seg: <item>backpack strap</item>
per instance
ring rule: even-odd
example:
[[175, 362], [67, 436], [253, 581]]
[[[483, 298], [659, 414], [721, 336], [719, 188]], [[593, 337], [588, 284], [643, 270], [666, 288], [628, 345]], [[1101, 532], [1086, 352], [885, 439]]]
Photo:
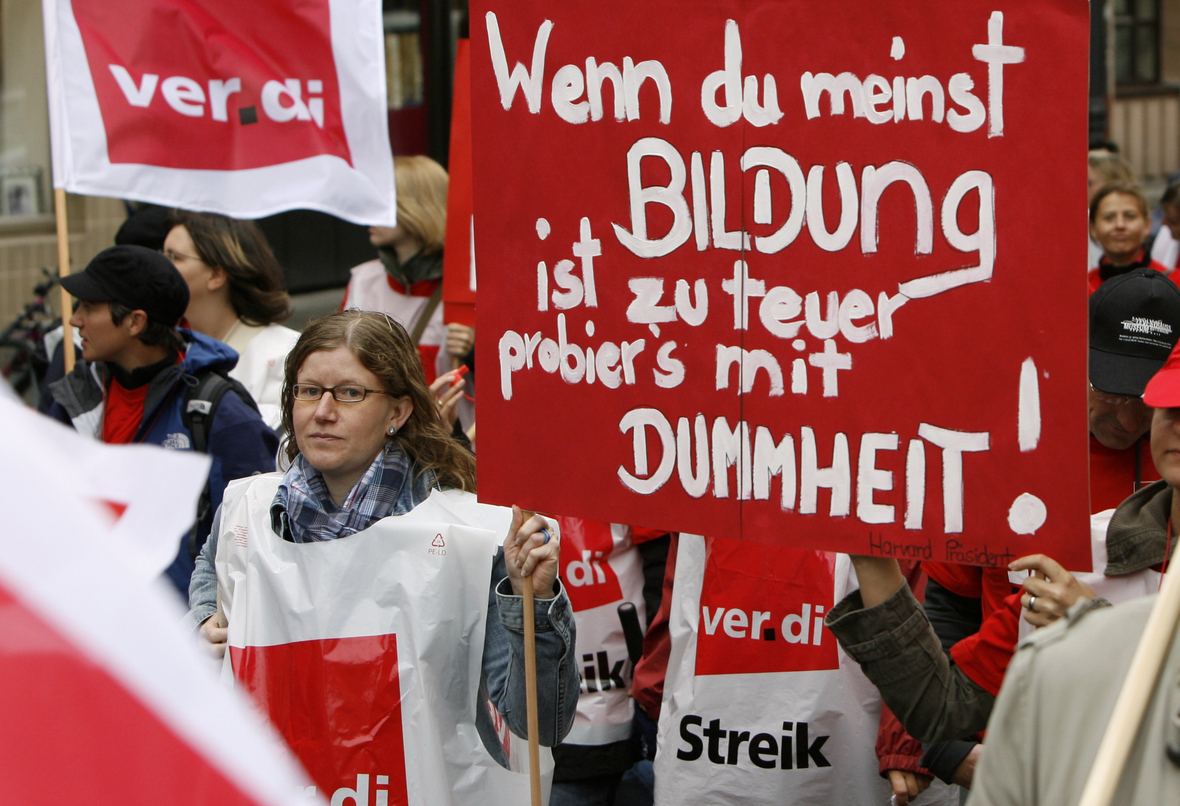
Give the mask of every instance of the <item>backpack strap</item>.
[[241, 400], [257, 412], [257, 405], [250, 394], [239, 381], [213, 371], [208, 371], [198, 379], [197, 385], [190, 390], [187, 396], [182, 414], [182, 421], [191, 438], [194, 450], [207, 454], [209, 433], [221, 399], [228, 391], [233, 390]]
[[[182, 423], [189, 433], [195, 452], [208, 453], [209, 434], [220, 402], [226, 393], [232, 390], [241, 400], [257, 412], [257, 404], [242, 384], [237, 380], [210, 370], [199, 377], [196, 385], [189, 390], [182, 412]], [[198, 534], [202, 524], [211, 524], [213, 514], [211, 510], [211, 492], [207, 480], [198, 502], [196, 519], [190, 532], [188, 542], [190, 555], [194, 560], [201, 547], [198, 543]]]
[[413, 328], [409, 335], [413, 344], [417, 346], [435, 310], [438, 306], [442, 298], [443, 288], [442, 282], [440, 279], [438, 284], [415, 323]]

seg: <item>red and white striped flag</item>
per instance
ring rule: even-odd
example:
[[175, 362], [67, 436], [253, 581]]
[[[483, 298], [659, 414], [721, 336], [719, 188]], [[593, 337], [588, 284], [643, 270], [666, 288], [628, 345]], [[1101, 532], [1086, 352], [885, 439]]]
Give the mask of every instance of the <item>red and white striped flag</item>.
[[381, 6], [380, 0], [250, 0], [42, 0], [45, 23], [54, 186], [78, 193], [127, 198], [251, 219], [295, 208], [315, 209], [366, 225], [394, 224], [395, 192], [388, 127]]
[[[0, 393], [0, 440], [7, 460], [0, 464], [0, 499], [6, 518], [0, 534], [0, 780], [5, 803], [86, 803], [93, 806], [169, 803], [271, 805], [307, 801], [303, 794], [310, 783], [261, 716], [247, 710], [237, 693], [218, 684], [216, 667], [180, 625], [182, 606], [155, 573], [147, 575], [140, 545], [156, 540], [171, 547], [186, 526], [207, 472], [207, 458], [148, 446], [108, 446], [79, 436]], [[92, 478], [96, 467], [108, 468], [101, 482]], [[129, 530], [143, 533], [138, 541], [123, 540]]]

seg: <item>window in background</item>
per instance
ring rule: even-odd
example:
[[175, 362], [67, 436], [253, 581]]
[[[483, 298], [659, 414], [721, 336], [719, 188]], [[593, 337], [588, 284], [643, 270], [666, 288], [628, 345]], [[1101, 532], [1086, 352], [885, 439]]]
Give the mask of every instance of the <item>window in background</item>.
[[33, 0], [0, 0], [0, 221], [11, 222], [52, 213], [52, 202], [47, 196], [51, 180], [41, 4]]
[[386, 75], [391, 147], [395, 154], [427, 154], [427, 121], [424, 103], [424, 76], [419, 3], [407, 0], [383, 0], [383, 16], [385, 36]]
[[1113, 0], [1112, 7], [1114, 17], [1115, 53], [1115, 77], [1117, 85], [1124, 86], [1155, 84], [1160, 81], [1160, 0]]

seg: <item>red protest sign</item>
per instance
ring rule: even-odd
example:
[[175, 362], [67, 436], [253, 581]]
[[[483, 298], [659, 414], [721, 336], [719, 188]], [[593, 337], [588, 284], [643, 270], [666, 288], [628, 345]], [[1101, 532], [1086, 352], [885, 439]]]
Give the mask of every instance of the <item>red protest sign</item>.
[[[66, 635], [13, 595], [5, 584], [0, 581], [0, 599], [9, 645], [4, 664], [0, 664], [0, 699], [6, 715], [5, 741], [1, 742], [7, 760], [6, 791], [25, 802], [85, 800], [104, 806], [167, 793], [185, 793], [203, 803], [262, 804], [194, 747], [120, 679], [90, 657]], [[76, 760], [66, 771], [60, 766], [63, 757]], [[136, 759], [131, 771], [128, 758]], [[80, 765], [87, 774], [75, 771]]]
[[470, 93], [470, 41], [462, 38], [457, 44], [454, 79], [447, 208], [446, 245], [444, 256], [444, 318], [446, 322], [474, 326], [476, 289], [474, 250], [472, 239], [472, 202], [471, 102]]
[[[304, 796], [311, 783], [270, 731], [202, 665], [208, 662], [175, 616], [175, 597], [157, 583], [160, 572], [175, 554], [175, 535], [184, 530], [208, 474], [208, 461], [190, 451], [130, 451], [63, 428], [7, 397], [0, 401], [0, 443], [23, 462], [5, 464], [1, 486], [8, 515], [0, 559], [0, 614], [6, 649], [0, 667], [0, 708], [6, 723], [0, 735], [5, 802], [85, 802], [103, 806], [156, 802], [276, 806]], [[120, 618], [112, 620], [93, 606], [100, 597]], [[40, 532], [53, 536], [48, 540], [25, 539]]]
[[1084, 541], [1087, 508], [1085, 393], [1086, 308], [1080, 167], [1085, 157], [1088, 7], [1077, 0], [1011, 3], [963, 0], [935, 6], [777, 2], [690, 7], [663, 1], [613, 14], [601, 4], [482, 3], [473, 8], [472, 53], [476, 235], [482, 279], [478, 351], [493, 360], [495, 380], [483, 392], [480, 435], [481, 497], [596, 519], [824, 549], [997, 565], [1034, 549], [1077, 564], [1088, 562]]

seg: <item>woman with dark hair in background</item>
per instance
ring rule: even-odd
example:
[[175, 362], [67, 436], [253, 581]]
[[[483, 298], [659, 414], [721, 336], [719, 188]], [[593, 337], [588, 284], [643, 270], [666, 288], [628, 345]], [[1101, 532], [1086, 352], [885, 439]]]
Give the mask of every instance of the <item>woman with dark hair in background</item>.
[[266, 423], [277, 430], [280, 418], [280, 401], [285, 357], [300, 334], [279, 324], [291, 316], [290, 299], [284, 287], [282, 270], [260, 228], [253, 222], [236, 220], [217, 214], [176, 211], [168, 218], [169, 230], [162, 251], [176, 266], [190, 288], [190, 303], [184, 315], [191, 328], [229, 344], [239, 355], [239, 361], [229, 375], [242, 383], [254, 398]]

